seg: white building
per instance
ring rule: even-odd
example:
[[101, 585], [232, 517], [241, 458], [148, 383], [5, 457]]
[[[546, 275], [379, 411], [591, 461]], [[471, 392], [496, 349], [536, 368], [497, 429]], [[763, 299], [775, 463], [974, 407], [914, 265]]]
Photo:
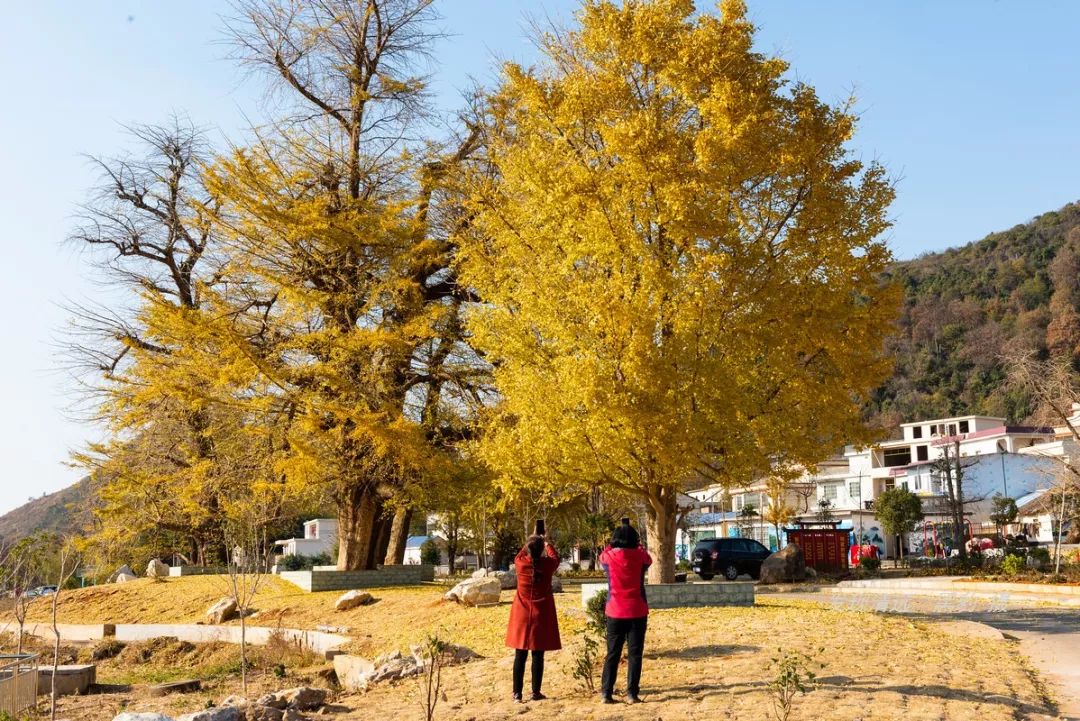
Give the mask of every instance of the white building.
[[304, 523], [304, 538], [298, 538], [286, 539], [275, 541], [274, 546], [281, 548], [281, 555], [294, 555], [310, 557], [325, 553], [331, 556], [337, 543], [337, 531], [338, 525], [336, 519], [321, 518], [309, 520]]
[[[796, 510], [798, 520], [814, 520], [822, 500], [829, 501], [831, 518], [852, 531], [852, 539], [877, 545], [883, 556], [895, 557], [898, 553], [898, 539], [886, 537], [874, 515], [874, 501], [885, 490], [900, 487], [922, 496], [926, 519], [922, 528], [905, 539], [906, 551], [920, 553], [927, 544], [948, 543], [946, 475], [934, 466], [947, 453], [959, 448], [967, 515], [973, 534], [994, 530], [988, 519], [990, 500], [995, 493], [1017, 498], [1049, 485], [1061, 462], [1046, 457], [1054, 444], [1070, 443], [1052, 429], [1006, 425], [1004, 418], [971, 415], [900, 424], [900, 437], [865, 448], [847, 447], [841, 454], [827, 460], [789, 484], [785, 502]], [[697, 539], [715, 536], [749, 535], [775, 550], [786, 542], [762, 517], [771, 503], [764, 479], [751, 485], [726, 491], [717, 485], [689, 492], [699, 503], [698, 511], [689, 515], [680, 539], [681, 548], [691, 548]], [[759, 513], [756, 523], [742, 522], [747, 535], [740, 532], [739, 512], [751, 503]]]

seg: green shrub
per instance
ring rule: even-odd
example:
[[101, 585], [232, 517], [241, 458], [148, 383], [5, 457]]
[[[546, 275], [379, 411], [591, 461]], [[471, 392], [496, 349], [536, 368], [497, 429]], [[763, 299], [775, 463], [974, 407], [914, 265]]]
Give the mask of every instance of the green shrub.
[[310, 570], [316, 566], [321, 566], [334, 565], [330, 555], [325, 553], [314, 556], [294, 555], [287, 555], [282, 557], [278, 564], [279, 569], [286, 571], [295, 571]]
[[881, 564], [880, 558], [875, 558], [865, 557], [867, 558], [860, 558], [858, 567], [868, 572], [879, 571]]
[[1028, 558], [1032, 559], [1041, 567], [1045, 567], [1051, 563], [1051, 556], [1050, 552], [1047, 548], [1037, 547], [1028, 550]]
[[441, 557], [437, 542], [433, 538], [429, 538], [420, 546], [420, 559], [422, 564], [427, 565], [432, 565], [436, 566], [440, 564]]
[[607, 619], [605, 610], [608, 594], [606, 590], [602, 590], [592, 596], [587, 603], [586, 613], [588, 618], [587, 626], [597, 632], [602, 638], [606, 638], [606, 623]]
[[1004, 557], [1001, 564], [1001, 569], [1006, 575], [1015, 576], [1024, 570], [1025, 566], [1024, 558], [1011, 554]]

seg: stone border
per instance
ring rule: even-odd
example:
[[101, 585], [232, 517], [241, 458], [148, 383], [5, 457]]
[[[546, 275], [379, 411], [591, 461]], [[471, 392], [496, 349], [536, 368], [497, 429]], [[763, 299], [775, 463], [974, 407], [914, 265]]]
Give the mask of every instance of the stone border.
[[[199, 643], [218, 642], [239, 644], [241, 628], [237, 625], [169, 624], [106, 624], [84, 625], [60, 624], [58, 628], [61, 640], [76, 642], [86, 642], [99, 641], [105, 638], [114, 638], [119, 641], [143, 641], [161, 637], [174, 637], [180, 640]], [[329, 658], [336, 654], [341, 647], [350, 643], [353, 639], [340, 634], [300, 629], [248, 626], [246, 630], [246, 641], [254, 645], [266, 645], [273, 637], [282, 637], [291, 642], [297, 643]], [[54, 638], [51, 624], [27, 624], [23, 632], [46, 640]]]
[[434, 565], [393, 565], [374, 570], [350, 571], [328, 570], [294, 571], [284, 571], [278, 574], [282, 579], [291, 583], [308, 592], [333, 591], [343, 591], [364, 588], [369, 588], [416, 585], [434, 581]]
[[[747, 607], [754, 605], [754, 584], [750, 582], [724, 582], [714, 581], [664, 584], [646, 584], [646, 592], [650, 610], [690, 607], [734, 606]], [[582, 583], [582, 607], [587, 608], [588, 601], [597, 593], [607, 590], [607, 583]]]

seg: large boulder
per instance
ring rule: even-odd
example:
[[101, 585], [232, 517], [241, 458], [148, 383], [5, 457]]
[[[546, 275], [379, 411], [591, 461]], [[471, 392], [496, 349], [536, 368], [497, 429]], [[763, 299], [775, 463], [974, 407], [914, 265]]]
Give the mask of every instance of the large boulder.
[[238, 605], [235, 599], [230, 597], [226, 597], [221, 599], [208, 609], [206, 616], [209, 624], [221, 624], [234, 618], [238, 618]]
[[114, 717], [113, 721], [172, 721], [171, 717], [165, 715], [160, 713], [152, 712], [137, 713], [135, 712], [124, 712]]
[[115, 579], [115, 583], [124, 583], [132, 581], [137, 580], [137, 577], [133, 574], [119, 573]]
[[797, 543], [789, 543], [786, 547], [772, 554], [762, 562], [760, 576], [760, 583], [764, 585], [779, 583], [803, 581], [807, 576], [804, 555]]
[[238, 707], [234, 705], [223, 705], [223, 706], [211, 708], [200, 711], [179, 716], [176, 721], [243, 721], [244, 717], [244, 712]]
[[352, 590], [347, 592], [337, 599], [335, 603], [335, 610], [340, 611], [347, 611], [366, 604], [372, 603], [374, 599], [370, 593], [356, 590]]
[[135, 577], [135, 573], [129, 566], [125, 564], [120, 567], [110, 575], [109, 580], [112, 582], [116, 582], [119, 576], [124, 575]]
[[489, 576], [498, 579], [503, 590], [512, 590], [517, 588], [517, 579], [516, 572], [513, 568], [506, 571], [497, 571], [489, 572]]
[[343, 654], [338, 654], [333, 659], [334, 670], [340, 685], [347, 691], [362, 691], [366, 689], [376, 669], [375, 665], [371, 660], [358, 656]]
[[161, 578], [168, 577], [170, 572], [169, 566], [160, 560], [158, 559], [152, 559], [149, 563], [146, 570], [146, 576], [152, 578]]
[[452, 600], [467, 606], [478, 606], [499, 604], [502, 587], [500, 580], [494, 577], [469, 578], [459, 583], [444, 596], [448, 600]]
[[483, 578], [487, 576], [489, 572], [486, 568], [482, 568], [475, 571], [471, 574], [471, 578]]

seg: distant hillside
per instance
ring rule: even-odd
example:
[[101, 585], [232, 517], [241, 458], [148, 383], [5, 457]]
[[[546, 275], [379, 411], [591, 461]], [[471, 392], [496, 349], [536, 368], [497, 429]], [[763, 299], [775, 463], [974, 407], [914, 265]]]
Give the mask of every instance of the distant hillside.
[[57, 492], [33, 499], [22, 506], [0, 517], [0, 541], [13, 541], [33, 533], [38, 530], [70, 532], [81, 530], [87, 512], [92, 505], [90, 501], [92, 493], [91, 479], [87, 477], [68, 487]]
[[1004, 416], [1014, 423], [1024, 420], [1033, 410], [1027, 397], [1007, 389], [1001, 354], [1030, 348], [1042, 353], [1078, 355], [1080, 342], [1080, 204], [1074, 203], [1003, 232], [995, 233], [966, 246], [896, 264], [891, 274], [905, 288], [905, 301], [897, 335], [890, 344], [897, 359], [895, 375], [877, 391], [867, 412], [871, 419], [891, 427], [903, 420], [971, 413]]

